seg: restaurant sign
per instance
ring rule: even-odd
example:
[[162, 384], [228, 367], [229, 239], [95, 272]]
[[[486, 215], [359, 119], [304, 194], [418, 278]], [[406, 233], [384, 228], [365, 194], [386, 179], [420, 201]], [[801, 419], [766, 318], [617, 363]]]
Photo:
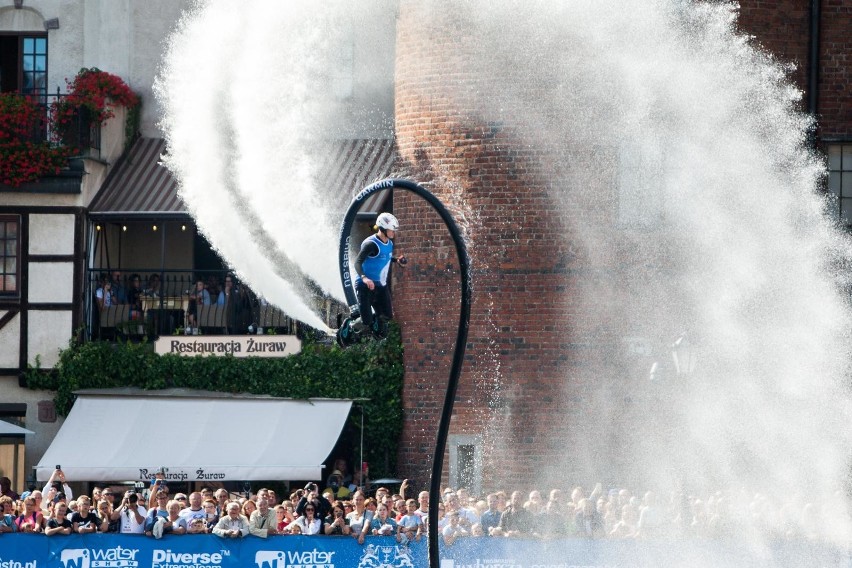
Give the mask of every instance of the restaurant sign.
[[190, 335], [188, 336], [161, 336], [155, 343], [155, 352], [161, 355], [168, 354], [175, 354], [187, 356], [230, 355], [237, 357], [283, 357], [299, 353], [301, 349], [301, 341], [294, 335], [266, 335], [226, 336], [222, 335], [210, 336]]

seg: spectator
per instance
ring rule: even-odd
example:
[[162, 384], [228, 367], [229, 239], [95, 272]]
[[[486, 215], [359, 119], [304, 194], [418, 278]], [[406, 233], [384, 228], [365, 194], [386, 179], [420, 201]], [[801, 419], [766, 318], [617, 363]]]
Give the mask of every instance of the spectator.
[[250, 499], [246, 499], [242, 504], [241, 509], [241, 514], [250, 520], [252, 514], [257, 510], [257, 506], [254, 500]]
[[214, 499], [205, 499], [202, 504], [205, 514], [205, 521], [207, 532], [211, 531], [215, 527], [221, 517], [217, 512], [217, 505]]
[[276, 505], [274, 509], [276, 514], [276, 528], [279, 534], [284, 534], [289, 526], [294, 520], [290, 509], [285, 505]]
[[277, 519], [275, 511], [269, 508], [267, 497], [267, 492], [258, 492], [257, 509], [251, 515], [249, 522], [249, 526], [251, 534], [264, 538], [270, 535], [275, 535], [278, 533], [277, 528]]
[[575, 528], [578, 535], [587, 538], [600, 538], [606, 535], [604, 522], [602, 516], [596, 508], [594, 502], [590, 499], [581, 499], [579, 503], [579, 507], [575, 515]]
[[166, 502], [168, 501], [169, 489], [164, 477], [165, 477], [164, 471], [161, 470], [156, 473], [154, 478], [151, 483], [149, 498], [147, 505], [148, 509], [157, 507], [159, 503], [158, 499], [160, 491], [166, 493]]
[[542, 500], [541, 494], [539, 490], [534, 490], [529, 493], [528, 498], [524, 505], [525, 509], [527, 509], [533, 517], [536, 517], [543, 513], [543, 508], [544, 504]]
[[[459, 524], [464, 527], [466, 532], [469, 532], [469, 529], [472, 524], [479, 522], [479, 518], [473, 510], [462, 507], [460, 500], [456, 493], [449, 493], [445, 495], [445, 509], [447, 513], [455, 511], [459, 513]], [[439, 524], [440, 527], [444, 527], [449, 520], [445, 518], [443, 524]]]
[[561, 504], [555, 500], [550, 500], [545, 507], [545, 510], [539, 518], [539, 535], [546, 538], [554, 538], [567, 536], [568, 532], [566, 519], [563, 513]]
[[224, 310], [226, 318], [227, 332], [230, 333], [242, 332], [247, 329], [248, 323], [246, 320], [247, 313], [250, 320], [250, 299], [246, 288], [236, 284], [234, 275], [228, 274], [225, 278], [225, 287], [220, 293], [217, 299], [217, 304], [221, 306], [225, 306]]
[[61, 492], [68, 501], [73, 500], [73, 493], [70, 486], [68, 484], [64, 472], [58, 468], [53, 470], [49, 479], [43, 488], [42, 491], [44, 495], [49, 495], [51, 487], [55, 489], [53, 496], [48, 498], [55, 498], [56, 494]]
[[162, 537], [164, 533], [170, 533], [176, 535], [181, 535], [187, 533], [187, 527], [186, 520], [180, 516], [181, 508], [180, 503], [175, 500], [169, 500], [166, 506], [168, 512], [166, 518], [158, 516], [152, 531], [154, 537], [158, 539]]
[[313, 501], [309, 501], [304, 508], [304, 514], [296, 519], [297, 520], [293, 523], [300, 528], [300, 534], [309, 535], [313, 535], [322, 534], [322, 519], [316, 516], [317, 509]]
[[88, 496], [84, 495], [77, 498], [77, 504], [78, 510], [73, 513], [70, 518], [72, 525], [72, 531], [79, 534], [96, 533], [102, 521], [97, 516], [91, 509], [91, 501]]
[[126, 491], [119, 507], [112, 512], [111, 521], [120, 520], [120, 526], [119, 531], [123, 534], [144, 534], [144, 528], [145, 518], [147, 511], [143, 506], [139, 505], [138, 495], [132, 491]]
[[[229, 494], [224, 488], [220, 488], [215, 491], [214, 496], [217, 503], [217, 513], [220, 517], [225, 516], [226, 505], [229, 501]], [[190, 502], [192, 497], [190, 494]]]
[[42, 513], [37, 507], [35, 498], [30, 495], [23, 499], [24, 507], [24, 511], [16, 520], [17, 527], [20, 532], [40, 532], [43, 530], [44, 520]]
[[318, 494], [318, 484], [310, 482], [305, 487], [304, 492], [295, 509], [296, 514], [300, 516], [304, 515], [304, 509], [308, 503], [312, 503], [315, 507], [316, 518], [323, 519], [331, 513], [331, 503], [323, 496]]
[[101, 493], [103, 499], [109, 503], [111, 512], [115, 509], [115, 500], [116, 494], [114, 490], [108, 487], [103, 489]]
[[453, 544], [458, 537], [468, 536], [469, 532], [460, 524], [460, 516], [459, 512], [455, 510], [450, 510], [446, 516], [447, 520], [446, 524], [441, 532], [444, 543], [449, 546]]
[[609, 536], [616, 538], [635, 538], [636, 534], [636, 524], [638, 517], [635, 507], [630, 504], [625, 504], [621, 509], [621, 516], [610, 532]]
[[67, 508], [67, 504], [63, 502], [57, 502], [53, 508], [53, 516], [47, 520], [46, 527], [44, 531], [46, 536], [61, 535], [70, 535], [72, 531], [72, 523], [66, 517], [68, 509]]
[[249, 525], [248, 521], [244, 516], [240, 514], [240, 504], [236, 502], [229, 502], [226, 506], [226, 515], [222, 516], [212, 531], [212, 533], [220, 537], [227, 538], [243, 538], [249, 534]]
[[491, 536], [491, 529], [495, 527], [499, 526], [501, 514], [497, 507], [498, 503], [497, 493], [490, 493], [486, 497], [488, 509], [481, 515], [480, 524], [484, 535]]
[[0, 478], [0, 496], [5, 496], [10, 498], [11, 500], [16, 501], [20, 499], [20, 495], [11, 489], [11, 481], [9, 477], [4, 476]]
[[417, 502], [413, 499], [406, 500], [406, 514], [402, 516], [398, 522], [398, 532], [400, 536], [400, 542], [406, 543], [413, 540], [419, 541], [425, 528], [421, 516], [417, 514]]
[[130, 318], [133, 320], [141, 319], [143, 291], [141, 283], [141, 276], [135, 273], [131, 275], [129, 289], [127, 293], [127, 302], [130, 306]]
[[7, 496], [2, 496], [0, 499], [0, 533], [17, 532], [16, 516], [14, 513], [13, 502], [11, 498]]
[[389, 516], [389, 511], [386, 504], [382, 503], [377, 506], [376, 514], [372, 519], [370, 525], [370, 533], [375, 536], [388, 536], [393, 535], [399, 543], [401, 538], [398, 530], [398, 526], [395, 520]]
[[119, 527], [118, 522], [111, 521], [112, 509], [112, 504], [106, 499], [101, 499], [97, 504], [97, 513], [99, 520], [99, 532], [106, 533], [110, 532], [111, 533], [117, 532]]
[[204, 519], [200, 518], [193, 518], [189, 523], [187, 530], [187, 534], [204, 534], [208, 533], [208, 529]]
[[37, 511], [44, 512], [42, 508], [43, 500], [43, 493], [39, 490], [35, 490], [31, 492], [30, 497], [35, 498], [36, 508]]
[[372, 515], [368, 512], [365, 506], [366, 499], [363, 493], [359, 489], [353, 496], [353, 502], [354, 508], [352, 512], [347, 515], [347, 520], [351, 530], [351, 534], [359, 538], [359, 542], [363, 545], [365, 535], [369, 526], [370, 520]]
[[492, 530], [492, 536], [505, 536], [509, 537], [522, 536], [528, 536], [533, 532], [532, 519], [529, 512], [523, 508], [523, 497], [521, 491], [514, 491], [511, 495], [511, 500], [509, 505], [502, 514], [499, 526]]
[[639, 517], [637, 524], [637, 532], [636, 536], [640, 538], [654, 538], [661, 535], [664, 531], [665, 521], [663, 511], [656, 505], [656, 496], [653, 492], [647, 491], [643, 498], [643, 505], [640, 510]]
[[118, 303], [112, 290], [112, 285], [106, 276], [102, 276], [99, 281], [95, 294], [95, 299], [99, 310], [101, 311], [110, 306]]
[[112, 273], [110, 282], [115, 303], [122, 304], [128, 303], [127, 291], [122, 282], [122, 276], [120, 270], [114, 270]]
[[147, 286], [143, 292], [144, 296], [151, 298], [159, 298], [161, 293], [161, 282], [160, 275], [156, 273], [152, 273], [149, 277]]
[[334, 470], [327, 480], [328, 488], [323, 493], [330, 490], [333, 495], [332, 501], [339, 499], [345, 499], [351, 495], [351, 492], [347, 486], [343, 483], [343, 473], [339, 470]]
[[339, 501], [335, 501], [332, 505], [332, 510], [330, 515], [325, 519], [324, 526], [324, 533], [327, 535], [351, 535], [351, 530], [346, 520], [346, 513], [343, 504]]
[[415, 513], [420, 516], [422, 521], [424, 525], [428, 525], [429, 503], [430, 496], [428, 491], [421, 491], [418, 495], [418, 500], [419, 506]]
[[[186, 521], [186, 525], [189, 526], [193, 519], [200, 518], [206, 522], [208, 519], [208, 512], [202, 507], [201, 494], [200, 492], [192, 492], [189, 496], [189, 507], [182, 509], [179, 515]], [[239, 507], [239, 503], [235, 505]]]
[[211, 306], [211, 295], [205, 287], [203, 280], [199, 278], [196, 281], [195, 286], [190, 295], [188, 307], [188, 322], [190, 327], [193, 328], [197, 327], [197, 315], [199, 306]]
[[156, 506], [149, 509], [146, 518], [144, 528], [144, 533], [148, 536], [154, 536], [154, 527], [160, 518], [167, 519], [169, 515], [168, 507], [167, 506], [169, 502], [169, 495], [164, 491], [158, 491], [155, 496]]

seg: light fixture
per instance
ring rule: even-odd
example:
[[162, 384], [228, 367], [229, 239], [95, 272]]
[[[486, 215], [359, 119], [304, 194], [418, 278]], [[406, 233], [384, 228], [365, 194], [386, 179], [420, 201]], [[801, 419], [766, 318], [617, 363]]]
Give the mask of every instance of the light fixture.
[[181, 228], [182, 231], [186, 231], [186, 225], [182, 225]]
[[157, 225], [153, 225], [152, 229], [156, 232], [158, 229]]
[[696, 362], [696, 353], [694, 347], [689, 341], [686, 333], [682, 333], [671, 346], [671, 351], [677, 375], [683, 377], [691, 375], [694, 370]]
[[98, 225], [96, 225], [96, 231], [101, 231], [101, 227], [98, 223]]
[[126, 232], [127, 230], [127, 226], [125, 225], [122, 226], [122, 231]]

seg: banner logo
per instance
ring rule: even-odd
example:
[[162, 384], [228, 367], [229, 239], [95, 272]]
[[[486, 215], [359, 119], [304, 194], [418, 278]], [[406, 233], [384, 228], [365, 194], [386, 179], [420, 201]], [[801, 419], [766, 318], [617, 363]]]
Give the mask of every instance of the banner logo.
[[223, 553], [200, 553], [174, 552], [169, 549], [164, 550], [160, 549], [154, 549], [152, 559], [152, 567], [161, 568], [221, 568], [222, 561], [223, 557]]
[[60, 558], [64, 568], [138, 568], [139, 564], [136, 556], [140, 550], [118, 546], [114, 548], [98, 549], [68, 549], [62, 550]]
[[358, 568], [414, 568], [409, 549], [403, 546], [378, 546], [370, 544], [366, 546], [359, 562]]
[[273, 551], [261, 550], [256, 552], [255, 557], [255, 565], [259, 568], [334, 568], [333, 556], [336, 552], [318, 550], [317, 549], [305, 551]]

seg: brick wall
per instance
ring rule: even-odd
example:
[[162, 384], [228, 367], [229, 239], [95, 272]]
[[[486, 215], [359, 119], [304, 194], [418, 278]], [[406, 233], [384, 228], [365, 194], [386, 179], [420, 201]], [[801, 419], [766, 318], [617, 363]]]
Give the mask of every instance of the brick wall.
[[[820, 0], [820, 60], [817, 109], [819, 120], [819, 136], [827, 139], [852, 137], [852, 33], [852, 7], [847, 0]], [[806, 111], [809, 64], [811, 0], [741, 0], [739, 26], [742, 31], [755, 36], [757, 43], [774, 55], [779, 61], [796, 65], [791, 77], [804, 93], [802, 107]]]

